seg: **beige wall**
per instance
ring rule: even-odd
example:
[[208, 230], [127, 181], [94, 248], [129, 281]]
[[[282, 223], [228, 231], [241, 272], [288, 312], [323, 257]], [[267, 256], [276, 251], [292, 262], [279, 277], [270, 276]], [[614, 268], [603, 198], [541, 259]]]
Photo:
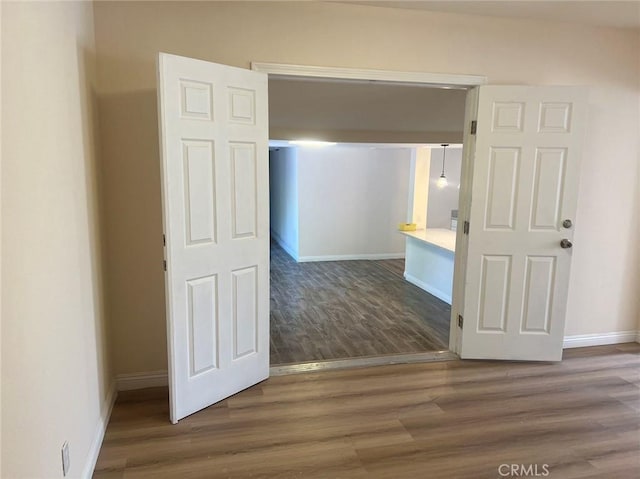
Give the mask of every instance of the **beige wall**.
[[90, 457], [90, 447], [99, 430], [111, 376], [105, 344], [105, 325], [96, 167], [95, 42], [92, 4], [87, 2], [54, 4], [3, 2], [2, 9], [2, 278], [2, 434], [2, 478], [62, 478], [61, 447], [66, 439], [70, 444], [71, 466], [69, 477], [81, 477]]
[[[2, 275], [2, 216], [0, 211], [0, 376], [1, 378], [2, 366], [2, 285], [1, 281]], [[2, 187], [2, 124], [2, 88], [0, 88], [0, 207], [1, 209]], [[0, 381], [0, 475], [2, 472], [2, 421], [2, 381]], [[0, 2], [0, 42], [2, 38], [2, 22], [3, 2]], [[2, 68], [2, 63], [0, 60], [0, 84], [1, 86]]]
[[[636, 341], [640, 342], [640, 294], [636, 294], [637, 324], [638, 333], [636, 339]], [[636, 197], [635, 204], [640, 206], [640, 167], [638, 167], [636, 182]], [[640, 165], [640, 127], [639, 125], [636, 135], [636, 144], [638, 145], [637, 158], [637, 164]], [[636, 63], [640, 66], [640, 33], [637, 38], [636, 59]], [[640, 252], [636, 257], [637, 271], [637, 278], [640, 283]], [[640, 238], [640, 218], [636, 222], [636, 230], [634, 234], [635, 238]], [[638, 95], [637, 103], [638, 103], [637, 111], [640, 112], [640, 95]], [[640, 92], [640, 74], [637, 81], [637, 88]], [[638, 286], [636, 290], [640, 290], [640, 286]]]
[[100, 115], [105, 178], [110, 302], [114, 331], [116, 373], [128, 373], [166, 369], [160, 188], [155, 81], [155, 60], [158, 50], [247, 68], [251, 61], [486, 75], [493, 84], [574, 84], [591, 86], [590, 109], [575, 235], [574, 266], [568, 301], [567, 335], [635, 330], [637, 322], [638, 260], [638, 97], [639, 93], [638, 32], [595, 28], [550, 22], [479, 17], [317, 2], [249, 3], [100, 2], [96, 4], [96, 33], [99, 56]]

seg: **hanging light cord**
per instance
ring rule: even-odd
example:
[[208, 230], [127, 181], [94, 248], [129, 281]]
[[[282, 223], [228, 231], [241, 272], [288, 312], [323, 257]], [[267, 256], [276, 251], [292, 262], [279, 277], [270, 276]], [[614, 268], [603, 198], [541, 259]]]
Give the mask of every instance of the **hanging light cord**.
[[441, 144], [441, 145], [443, 148], [443, 155], [442, 170], [441, 177], [445, 177], [445, 165], [446, 151], [446, 147], [450, 145], [448, 144]]

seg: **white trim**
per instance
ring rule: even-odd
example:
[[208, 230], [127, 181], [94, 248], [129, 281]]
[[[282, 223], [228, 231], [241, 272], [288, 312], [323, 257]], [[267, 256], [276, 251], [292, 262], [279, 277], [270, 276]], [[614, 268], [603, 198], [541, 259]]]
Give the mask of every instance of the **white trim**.
[[616, 344], [632, 342], [640, 342], [640, 331], [631, 331], [613, 332], [607, 333], [564, 336], [563, 349], [573, 348], [595, 346]]
[[294, 260], [298, 261], [298, 253], [296, 249], [295, 249], [284, 241], [279, 234], [272, 230], [270, 232], [272, 238], [278, 243], [280, 247], [288, 253]]
[[407, 83], [443, 86], [461, 86], [468, 87], [487, 84], [487, 76], [437, 73], [416, 72], [364, 69], [288, 64], [257, 62], [251, 62], [251, 69], [257, 71], [273, 75], [354, 80], [374, 81], [400, 83]]
[[297, 262], [311, 262], [334, 261], [364, 260], [374, 260], [397, 259], [401, 259], [405, 258], [405, 252], [400, 253], [391, 253], [369, 254], [338, 255], [307, 256], [298, 257]]
[[117, 396], [116, 384], [114, 382], [110, 388], [105, 401], [102, 406], [101, 413], [87, 457], [83, 470], [80, 477], [87, 479], [91, 479], [93, 475], [99, 454], [104, 438], [105, 433]]
[[405, 272], [404, 275], [405, 280], [426, 291], [434, 296], [451, 305], [452, 301], [452, 297], [446, 293], [445, 293], [429, 284], [422, 281], [416, 277], [412, 275]]
[[154, 371], [129, 374], [119, 374], [116, 378], [117, 391], [123, 391], [166, 386], [168, 385], [168, 373], [164, 370], [159, 371]]

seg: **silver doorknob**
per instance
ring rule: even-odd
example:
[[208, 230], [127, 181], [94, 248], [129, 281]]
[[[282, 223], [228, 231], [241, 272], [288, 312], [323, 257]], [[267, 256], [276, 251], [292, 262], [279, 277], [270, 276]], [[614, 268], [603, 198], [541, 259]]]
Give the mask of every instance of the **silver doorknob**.
[[570, 248], [573, 246], [571, 241], [570, 240], [565, 238], [560, 241], [560, 244], [561, 248], [566, 249]]
[[572, 221], [570, 219], [566, 219], [562, 222], [562, 226], [567, 229], [571, 228], [572, 226]]

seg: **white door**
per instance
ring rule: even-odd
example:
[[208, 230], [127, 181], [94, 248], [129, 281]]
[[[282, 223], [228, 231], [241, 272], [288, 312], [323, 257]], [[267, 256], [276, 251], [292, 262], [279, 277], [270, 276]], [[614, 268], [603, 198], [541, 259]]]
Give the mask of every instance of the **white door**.
[[579, 170], [586, 112], [586, 95], [583, 89], [569, 87], [481, 86], [479, 90], [471, 204], [461, 352], [462, 358], [477, 358], [556, 361], [561, 359], [564, 333], [566, 302], [572, 255], [573, 224], [576, 210]]
[[172, 423], [267, 378], [269, 369], [269, 259], [267, 74], [161, 53], [158, 66], [158, 87], [164, 226], [166, 241], [166, 283], [170, 405]]

